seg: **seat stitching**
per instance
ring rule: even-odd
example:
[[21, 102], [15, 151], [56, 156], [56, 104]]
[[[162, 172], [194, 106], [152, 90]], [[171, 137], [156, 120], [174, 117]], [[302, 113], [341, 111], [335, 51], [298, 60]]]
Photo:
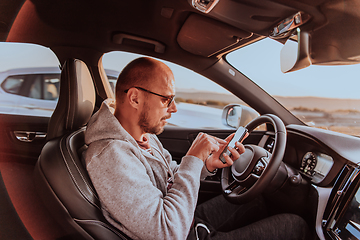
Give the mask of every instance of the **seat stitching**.
[[[67, 162], [65, 160], [64, 163], [65, 163], [69, 173], [70, 173], [71, 177], [73, 180], [75, 184], [78, 189], [87, 200], [94, 206], [100, 210], [102, 209], [98, 207], [97, 204], [93, 203], [88, 197], [82, 190], [79, 186], [78, 181], [77, 183], [76, 179], [71, 171], [69, 166]], [[79, 172], [81, 177], [84, 181], [86, 185], [90, 188], [90, 190], [94, 195], [98, 200], [98, 198], [96, 194], [95, 194], [86, 182], [83, 176], [80, 171]], [[60, 143], [60, 150], [63, 157], [64, 160], [65, 158], [64, 153]], [[61, 141], [65, 141], [65, 138], [62, 138]], [[74, 162], [73, 158], [72, 157], [70, 153], [70, 155], [73, 162]], [[75, 165], [77, 169], [78, 170], [79, 170], [78, 167]], [[72, 133], [71, 135], [73, 135]]]
[[[78, 167], [75, 161], [75, 160], [71, 154], [71, 159], [74, 165], [78, 171], [85, 184], [86, 184], [92, 193], [94, 194], [95, 198], [97, 198], [99, 201], [99, 197], [98, 199], [96, 192], [93, 191], [92, 187], [88, 185], [86, 180], [85, 178]], [[79, 131], [81, 130], [79, 130], [75, 132], [70, 135], [69, 138], [72, 138], [75, 134], [76, 133]]]
[[[68, 129], [69, 120], [70, 112], [70, 108], [69, 106], [71, 105], [71, 101], [69, 100], [71, 100], [70, 96], [71, 94], [68, 94], [68, 106], [65, 107], [67, 107], [66, 122], [66, 129]], [[69, 73], [70, 71], [67, 67], [66, 71], [67, 69], [66, 75], [69, 76]], [[70, 93], [70, 84], [68, 81], [68, 92]]]

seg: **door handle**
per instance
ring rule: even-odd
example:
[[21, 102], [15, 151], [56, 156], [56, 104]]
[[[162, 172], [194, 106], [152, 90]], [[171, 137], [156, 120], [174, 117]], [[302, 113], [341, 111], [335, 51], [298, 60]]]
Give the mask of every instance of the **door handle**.
[[16, 138], [20, 141], [25, 142], [31, 142], [37, 139], [39, 140], [47, 138], [46, 137], [46, 132], [41, 132], [23, 131], [14, 131], [14, 134]]

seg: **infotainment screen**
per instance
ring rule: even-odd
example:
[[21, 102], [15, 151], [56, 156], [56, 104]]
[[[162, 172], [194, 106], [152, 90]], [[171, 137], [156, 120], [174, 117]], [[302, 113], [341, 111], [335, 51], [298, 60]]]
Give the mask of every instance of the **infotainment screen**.
[[360, 239], [360, 191], [359, 188], [349, 204], [345, 213], [341, 219], [340, 218], [335, 231], [341, 239], [346, 239], [353, 240]]

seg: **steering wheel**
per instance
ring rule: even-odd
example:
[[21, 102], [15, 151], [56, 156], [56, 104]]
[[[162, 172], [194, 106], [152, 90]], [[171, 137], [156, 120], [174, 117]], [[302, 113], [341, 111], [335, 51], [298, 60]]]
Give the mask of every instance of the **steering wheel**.
[[266, 114], [260, 116], [247, 124], [246, 128], [248, 129], [249, 133], [262, 124], [268, 123], [273, 125], [275, 132], [275, 138], [272, 153], [257, 145], [244, 145], [245, 151], [234, 163], [231, 167], [223, 168], [221, 176], [221, 182], [222, 192], [225, 198], [230, 202], [237, 204], [248, 202], [263, 192], [275, 176], [280, 166], [284, 155], [286, 144], [286, 129], [284, 124], [280, 118], [271, 114]]

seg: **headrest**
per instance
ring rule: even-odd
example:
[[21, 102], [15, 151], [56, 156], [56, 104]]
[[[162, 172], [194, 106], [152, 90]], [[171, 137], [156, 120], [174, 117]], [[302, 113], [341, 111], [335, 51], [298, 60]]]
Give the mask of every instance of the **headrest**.
[[60, 81], [60, 92], [57, 105], [50, 119], [48, 128], [47, 139], [48, 140], [61, 136], [70, 131], [74, 131], [86, 125], [90, 118], [93, 112], [95, 103], [95, 90], [92, 78], [88, 68], [83, 61], [76, 59], [68, 59], [64, 64], [61, 74]]

